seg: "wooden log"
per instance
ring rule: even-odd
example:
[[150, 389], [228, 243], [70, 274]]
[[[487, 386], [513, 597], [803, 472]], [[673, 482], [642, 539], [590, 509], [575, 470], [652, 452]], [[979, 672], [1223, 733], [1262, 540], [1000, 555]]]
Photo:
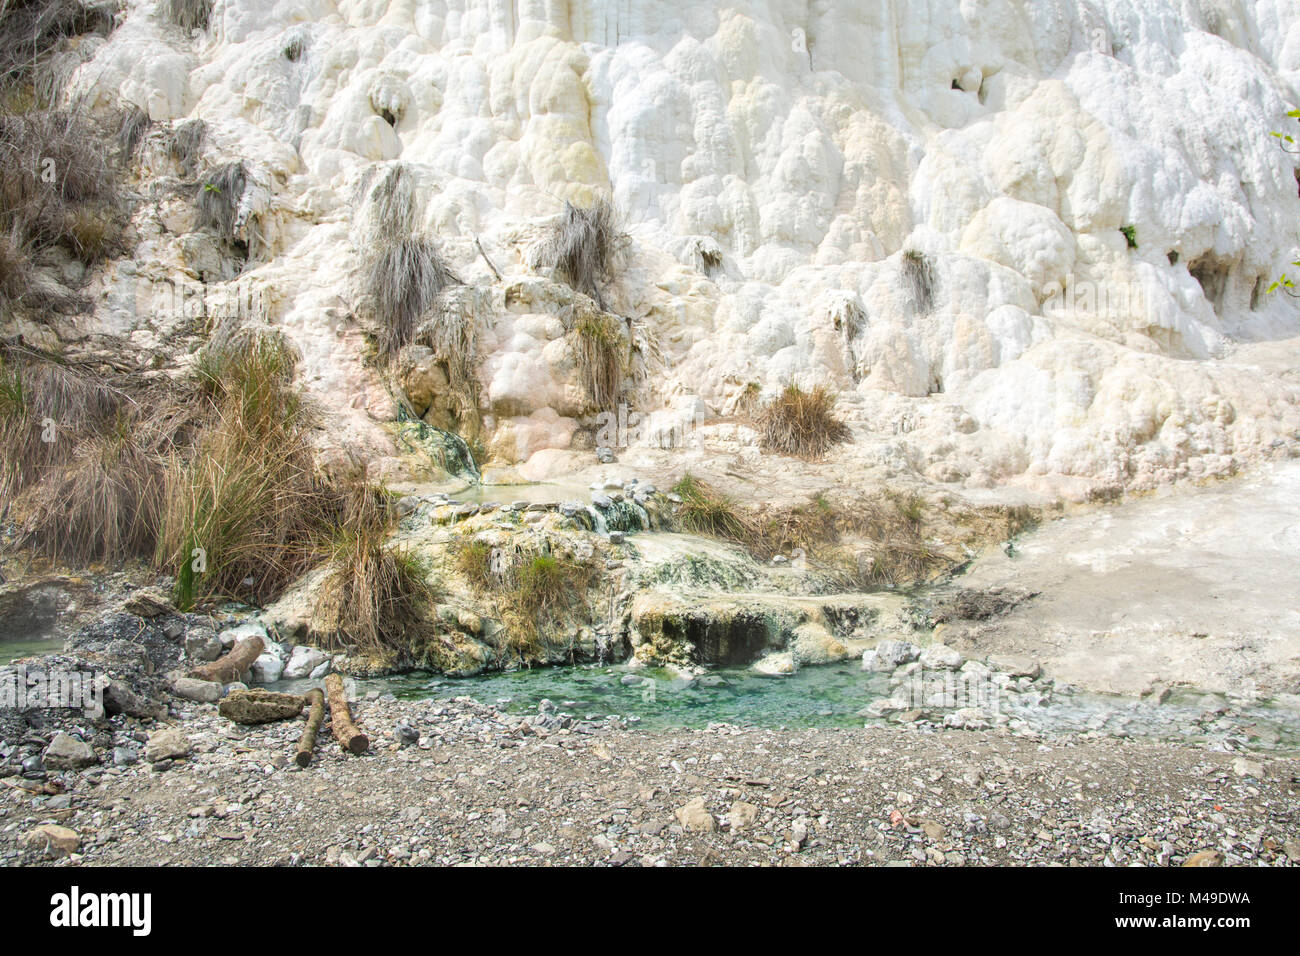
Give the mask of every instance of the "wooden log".
[[229, 652], [216, 660], [192, 669], [188, 675], [196, 679], [219, 682], [225, 684], [238, 681], [264, 651], [264, 642], [260, 636], [253, 635], [239, 640]]
[[359, 755], [368, 750], [369, 742], [365, 734], [357, 727], [352, 718], [343, 681], [339, 674], [330, 674], [324, 679], [325, 689], [328, 696], [332, 727], [334, 735], [345, 751]]
[[310, 707], [305, 728], [300, 738], [295, 756], [295, 761], [300, 768], [307, 768], [311, 762], [317, 734], [323, 721], [325, 709], [325, 698], [323, 693], [319, 688], [314, 688], [305, 694]]

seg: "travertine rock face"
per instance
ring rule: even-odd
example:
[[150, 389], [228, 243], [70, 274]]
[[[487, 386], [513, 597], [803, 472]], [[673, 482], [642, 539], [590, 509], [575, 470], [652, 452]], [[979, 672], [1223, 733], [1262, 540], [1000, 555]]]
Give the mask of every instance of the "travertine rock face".
[[[330, 441], [378, 466], [396, 451], [382, 424], [397, 416], [396, 400], [363, 361], [354, 271], [372, 235], [367, 193], [384, 166], [404, 164], [415, 187], [414, 227], [433, 238], [485, 306], [476, 310], [484, 449], [534, 475], [584, 443], [591, 427], [566, 326], [574, 294], [531, 265], [534, 244], [563, 201], [612, 195], [632, 236], [608, 304], [630, 322], [633, 409], [714, 416], [792, 382], [831, 385], [856, 432], [845, 466], [975, 486], [1085, 479], [1138, 485], [1222, 471], [1296, 440], [1300, 392], [1293, 374], [1300, 320], [1294, 300], [1262, 291], [1300, 252], [1296, 160], [1268, 133], [1287, 128], [1300, 72], [1300, 2], [1293, 0], [916, 0], [912, 2], [658, 2], [654, 0], [297, 0], [217, 0], [209, 32], [186, 37], [143, 0], [74, 76], [73, 90], [137, 104], [162, 124], [200, 116], [209, 126], [204, 165], [243, 158], [251, 176], [238, 216], [252, 254], [246, 272], [208, 296], [253, 295], [305, 352], [303, 381], [334, 413]], [[140, 290], [159, 278], [221, 274], [183, 202], [160, 200], [136, 218], [143, 239], [136, 263], [109, 270], [95, 322], [148, 345], [166, 330]], [[146, 175], [173, 175], [155, 129], [145, 148]], [[413, 356], [423, 404], [437, 408], [437, 372]]]

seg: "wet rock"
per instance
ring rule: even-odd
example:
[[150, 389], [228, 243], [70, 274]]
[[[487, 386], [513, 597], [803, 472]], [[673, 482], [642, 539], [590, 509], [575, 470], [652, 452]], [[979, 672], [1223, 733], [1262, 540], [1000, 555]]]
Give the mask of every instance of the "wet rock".
[[863, 663], [865, 669], [881, 672], [888, 672], [918, 659], [920, 652], [920, 648], [909, 642], [893, 640], [886, 640], [880, 642], [874, 649], [874, 654], [870, 659], [870, 666], [868, 667], [868, 656], [864, 654]]
[[304, 678], [309, 676], [319, 667], [329, 661], [328, 655], [318, 649], [299, 644], [293, 648], [283, 669], [282, 678], [287, 680]]
[[791, 652], [776, 652], [764, 656], [754, 663], [753, 669], [759, 673], [771, 676], [784, 676], [794, 674], [797, 670], [797, 665], [794, 656]]
[[285, 665], [284, 661], [281, 656], [273, 651], [267, 651], [260, 655], [251, 666], [249, 674], [252, 683], [264, 684], [276, 682], [281, 678]]
[[793, 654], [799, 664], [822, 664], [840, 661], [850, 656], [848, 648], [834, 638], [828, 629], [821, 624], [809, 621], [799, 625], [793, 632]]

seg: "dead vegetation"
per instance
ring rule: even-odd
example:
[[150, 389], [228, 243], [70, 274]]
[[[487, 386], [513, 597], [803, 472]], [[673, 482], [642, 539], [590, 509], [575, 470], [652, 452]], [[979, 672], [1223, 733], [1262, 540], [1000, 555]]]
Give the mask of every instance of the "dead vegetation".
[[812, 461], [822, 459], [834, 445], [848, 440], [851, 436], [848, 427], [833, 415], [834, 399], [824, 387], [819, 386], [810, 391], [805, 391], [795, 385], [789, 385], [779, 396], [767, 405], [757, 418], [761, 449]]
[[0, 362], [0, 401], [4, 414], [0, 430], [0, 491], [6, 500], [17, 540], [42, 554], [77, 565], [149, 556], [153, 549], [162, 494], [163, 458], [184, 436], [192, 417], [168, 379], [147, 380], [92, 363], [70, 363], [58, 358], [11, 348]]
[[200, 183], [196, 199], [198, 214], [198, 223], [201, 227], [213, 229], [221, 239], [229, 243], [236, 240], [236, 232], [239, 222], [239, 207], [248, 183], [247, 170], [242, 161], [233, 161], [214, 168]]
[[682, 500], [675, 515], [681, 530], [731, 541], [749, 551], [755, 558], [766, 561], [778, 556], [799, 558], [807, 570], [817, 572], [829, 590], [852, 591], [914, 586], [953, 568], [960, 562], [944, 548], [929, 542], [933, 532], [926, 524], [927, 505], [919, 496], [890, 493], [848, 506], [819, 493], [803, 504], [746, 508], [710, 483], [688, 473], [672, 489]]
[[0, 5], [0, 90], [11, 90], [25, 86], [32, 88], [40, 101], [48, 105], [53, 101], [51, 84], [42, 82], [42, 76], [57, 71], [54, 61], [63, 50], [65, 39], [94, 32], [105, 35], [112, 30], [112, 7], [105, 3], [85, 3], [78, 0], [5, 0]]
[[165, 0], [163, 8], [168, 19], [186, 32], [197, 30], [206, 30], [209, 24], [214, 0]]
[[0, 116], [0, 235], [7, 237], [0, 261], [0, 285], [10, 306], [30, 297], [29, 305], [54, 305], [36, 289], [31, 289], [31, 268], [44, 251], [58, 246], [88, 264], [119, 251], [124, 223], [124, 203], [116, 184], [116, 172], [109, 162], [108, 140], [101, 125], [80, 113], [64, 110]]
[[403, 346], [410, 343], [418, 326], [446, 288], [460, 281], [432, 242], [422, 237], [411, 237], [380, 243], [363, 264], [361, 277], [362, 293], [368, 302], [376, 324], [376, 351], [386, 360], [391, 360]]
[[380, 489], [356, 485], [345, 494], [329, 545], [329, 570], [318, 594], [310, 629], [327, 647], [364, 655], [372, 659], [418, 659], [428, 641], [436, 634], [431, 615], [438, 596], [436, 588], [429, 583], [427, 570], [412, 553], [385, 545], [394, 520], [387, 494]]
[[188, 456], [174, 455], [168, 463], [156, 561], [177, 576], [177, 599], [185, 607], [202, 597], [228, 596], [260, 604], [276, 595], [285, 585], [319, 560], [324, 529], [330, 527], [338, 508], [338, 493], [316, 472], [311, 441], [311, 416], [291, 381], [298, 357], [281, 335], [260, 331], [236, 336], [205, 351], [196, 367], [196, 381], [208, 400], [211, 418]]
[[537, 266], [552, 270], [575, 290], [592, 298], [603, 312], [606, 304], [601, 285], [613, 280], [614, 262], [622, 237], [615, 210], [608, 200], [599, 198], [586, 208], [579, 208], [567, 202], [559, 216], [552, 222], [536, 254]]
[[590, 407], [603, 411], [616, 411], [622, 394], [625, 369], [624, 355], [626, 351], [622, 321], [617, 317], [605, 312], [593, 312], [582, 315], [575, 324], [572, 332], [580, 380]]
[[917, 315], [926, 315], [933, 309], [935, 277], [931, 259], [919, 250], [906, 250], [903, 255], [901, 263], [901, 276], [905, 292], [912, 307]]

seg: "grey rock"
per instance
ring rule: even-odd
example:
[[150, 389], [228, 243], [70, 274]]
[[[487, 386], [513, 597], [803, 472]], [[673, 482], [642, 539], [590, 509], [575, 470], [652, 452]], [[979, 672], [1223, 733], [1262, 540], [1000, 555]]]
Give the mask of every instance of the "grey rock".
[[60, 732], [54, 736], [44, 753], [44, 763], [47, 768], [54, 770], [67, 770], [78, 769], [99, 762], [89, 744], [66, 733]]
[[283, 679], [298, 679], [308, 677], [320, 666], [329, 661], [328, 655], [318, 649], [301, 645], [294, 647], [285, 666], [281, 675]]
[[205, 703], [213, 703], [220, 699], [223, 689], [218, 683], [187, 677], [179, 677], [172, 682], [172, 693], [176, 696], [186, 700]]
[[195, 662], [204, 663], [215, 660], [222, 654], [223, 644], [211, 627], [204, 625], [200, 625], [189, 629], [185, 636], [184, 645], [186, 657]]
[[146, 759], [151, 763], [157, 763], [161, 761], [186, 758], [192, 752], [192, 746], [187, 736], [178, 728], [165, 728], [150, 735], [146, 744], [145, 753]]

